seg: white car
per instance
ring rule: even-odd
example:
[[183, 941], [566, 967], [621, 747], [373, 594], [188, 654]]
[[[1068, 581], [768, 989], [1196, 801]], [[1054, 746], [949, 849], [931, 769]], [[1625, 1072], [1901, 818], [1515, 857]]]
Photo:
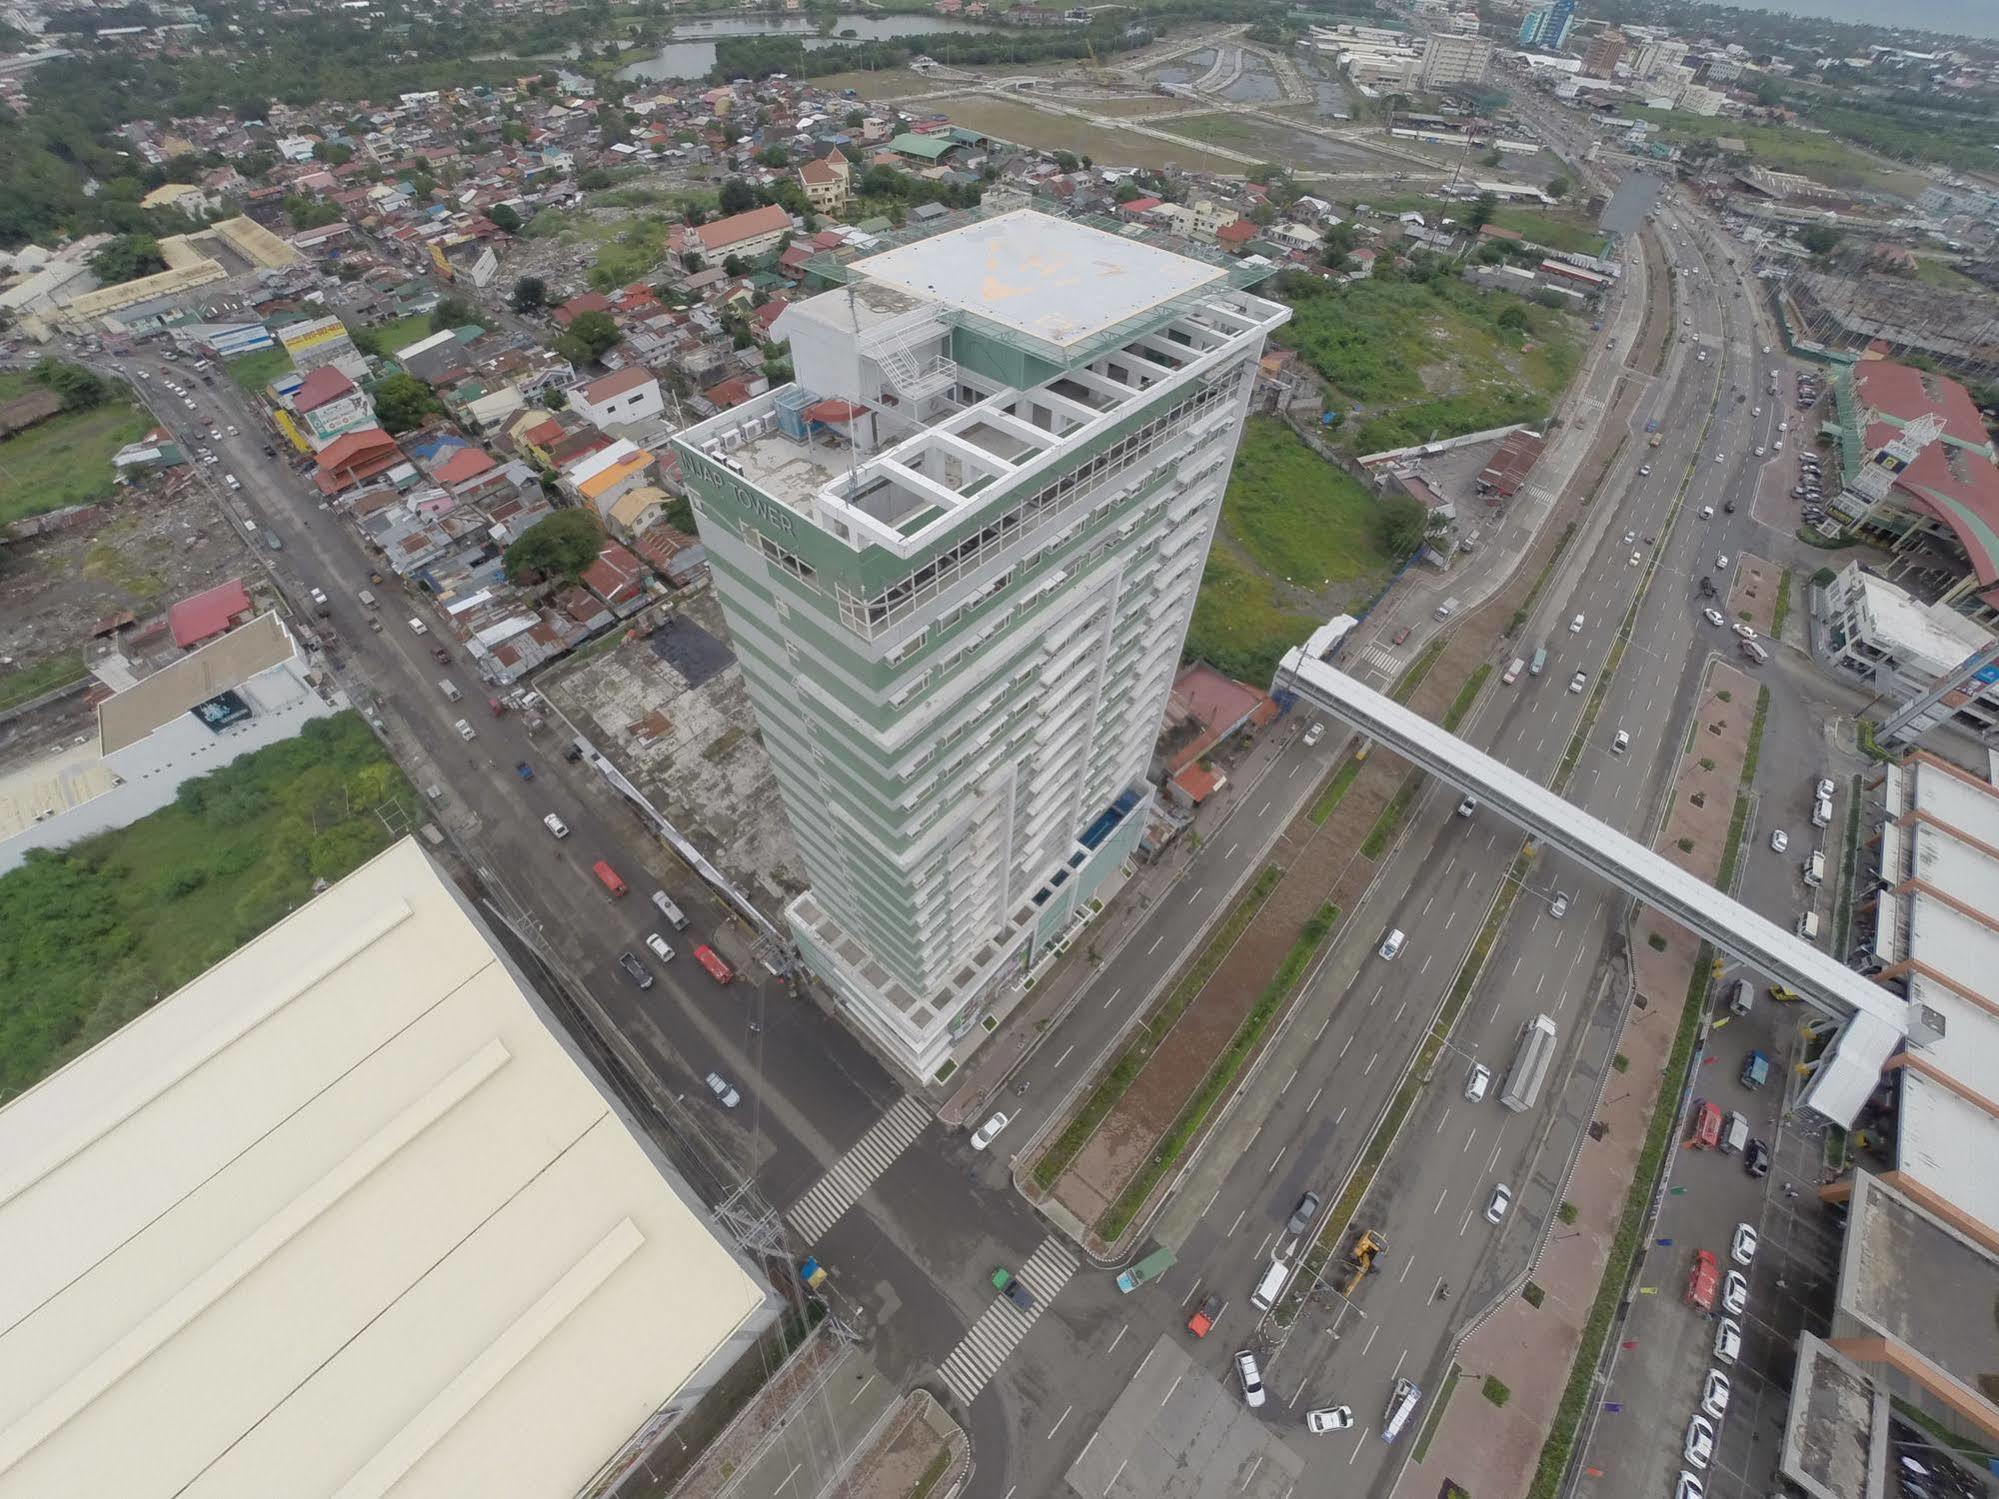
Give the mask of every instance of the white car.
[[1482, 1064], [1474, 1064], [1468, 1076], [1464, 1092], [1465, 1099], [1478, 1103], [1483, 1100], [1489, 1088], [1492, 1075], [1489, 1069]]
[[1683, 1451], [1685, 1460], [1695, 1468], [1706, 1468], [1713, 1455], [1716, 1434], [1713, 1424], [1704, 1416], [1697, 1414], [1690, 1418], [1686, 1431]]
[[1309, 748], [1316, 745], [1324, 735], [1324, 722], [1314, 722], [1305, 733], [1303, 740], [1304, 745]]
[[1672, 1499], [1704, 1499], [1704, 1486], [1699, 1476], [1683, 1470], [1678, 1476]]
[[1611, 748], [1613, 753], [1622, 754], [1628, 750], [1630, 743], [1629, 732], [1621, 729], [1615, 731]]
[[1734, 1364], [1741, 1350], [1742, 1337], [1740, 1324], [1730, 1318], [1724, 1318], [1718, 1328], [1714, 1344], [1714, 1355], [1725, 1363]]
[[1565, 915], [1569, 905], [1570, 898], [1567, 893], [1557, 890], [1550, 907], [1550, 915], [1552, 919], [1562, 919]]
[[1759, 1245], [1759, 1238], [1756, 1229], [1745, 1222], [1737, 1224], [1731, 1243], [1731, 1256], [1737, 1265], [1746, 1267], [1752, 1263]]
[[1630, 554], [1629, 561], [1629, 565], [1634, 566], [1639, 566], [1642, 560], [1640, 551], [1635, 550]]
[[1772, 851], [1780, 854], [1786, 851], [1788, 844], [1788, 835], [1784, 829], [1773, 829], [1770, 835], [1769, 844]]
[[1491, 1198], [1485, 1211], [1485, 1215], [1488, 1221], [1496, 1224], [1501, 1222], [1510, 1207], [1512, 1196], [1509, 1185], [1502, 1183], [1495, 1186]]
[[1579, 669], [1572, 677], [1567, 690], [1571, 693], [1582, 693], [1587, 680], [1587, 673]]
[[674, 950], [659, 933], [648, 933], [644, 939], [646, 947], [663, 962], [670, 962], [674, 956]]
[[706, 1075], [706, 1084], [725, 1108], [734, 1109], [740, 1102], [740, 1093], [718, 1073], [711, 1072]]
[[1761, 417], [1761, 409], [1760, 405], [1752, 408], [1752, 417]]
[[555, 837], [559, 839], [567, 837], [569, 833], [567, 826], [556, 814], [550, 813], [543, 817], [542, 822], [546, 829]]
[[1641, 477], [1649, 477], [1653, 471], [1649, 464], [1644, 464], [1640, 466], [1639, 473]]
[[1713, 518], [1714, 512], [1712, 506], [1702, 506], [1699, 512], [1700, 518], [1706, 520]]
[[1833, 779], [1827, 777], [1818, 779], [1816, 787], [1816, 795], [1821, 798], [1830, 799], [1835, 796], [1837, 789], [1836, 784]]
[[1010, 1116], [1003, 1112], [993, 1114], [972, 1136], [971, 1143], [974, 1150], [984, 1150], [1010, 1122]]
[[1722, 1299], [1723, 1304], [1729, 1315], [1739, 1317], [1746, 1309], [1749, 1293], [1748, 1280], [1740, 1270], [1730, 1270], [1725, 1278]]
[[1308, 1430], [1314, 1434], [1349, 1429], [1355, 1424], [1350, 1406], [1339, 1406], [1308, 1411], [1306, 1418]]
[[1703, 610], [1703, 616], [1709, 624], [1718, 627], [1725, 625], [1724, 617], [1716, 610], [1710, 607]]
[[1726, 570], [1729, 565], [1729, 558], [1727, 554], [1723, 553], [1717, 555], [1715, 566], [1717, 570]]
[[1573, 634], [1580, 633], [1585, 625], [1585, 616], [1579, 613], [1572, 618], [1569, 627], [1569, 632]]
[[1718, 1369], [1708, 1369], [1704, 1380], [1701, 1402], [1703, 1412], [1716, 1421], [1723, 1419], [1730, 1397], [1730, 1383], [1727, 1376]]
[[239, 435], [237, 427], [233, 425], [226, 425], [226, 431], [228, 435], [233, 436]]
[[1456, 814], [1460, 817], [1469, 818], [1476, 812], [1478, 804], [1475, 797], [1467, 795], [1461, 800], [1456, 809]]
[[1250, 1350], [1240, 1350], [1235, 1355], [1236, 1369], [1241, 1382], [1246, 1403], [1253, 1408], [1263, 1406], [1266, 1398], [1256, 1357]]
[[1715, 456], [1714, 460], [1717, 465], [1722, 464], [1725, 460], [1725, 455], [1718, 452]]
[[1389, 961], [1398, 956], [1406, 943], [1406, 933], [1400, 929], [1392, 929], [1387, 935], [1378, 949], [1378, 956], [1385, 961]]
[[1746, 640], [1754, 640], [1758, 638], [1757, 632], [1751, 626], [1741, 622], [1736, 622], [1731, 627], [1734, 633]]

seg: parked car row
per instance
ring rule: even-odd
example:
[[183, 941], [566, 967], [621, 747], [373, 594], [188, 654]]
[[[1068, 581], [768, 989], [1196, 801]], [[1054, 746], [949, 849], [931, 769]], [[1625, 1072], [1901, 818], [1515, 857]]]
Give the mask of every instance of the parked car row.
[[[1740, 1356], [1742, 1341], [1741, 1319], [1749, 1302], [1747, 1271], [1754, 1261], [1759, 1241], [1756, 1229], [1746, 1222], [1737, 1224], [1730, 1242], [1730, 1257], [1736, 1267], [1722, 1277], [1714, 1254], [1698, 1249], [1686, 1294], [1687, 1303], [1712, 1316], [1718, 1290], [1722, 1314], [1713, 1345], [1714, 1359], [1731, 1367]], [[1690, 1416], [1685, 1429], [1682, 1454], [1685, 1467], [1678, 1473], [1674, 1499], [1703, 1499], [1705, 1472], [1711, 1463], [1732, 1390], [1727, 1373], [1712, 1366], [1705, 1371], [1696, 1409]]]

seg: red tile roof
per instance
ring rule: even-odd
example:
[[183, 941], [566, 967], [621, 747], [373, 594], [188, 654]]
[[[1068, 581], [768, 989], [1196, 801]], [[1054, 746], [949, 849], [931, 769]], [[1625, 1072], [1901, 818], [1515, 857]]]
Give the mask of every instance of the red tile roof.
[[655, 376], [646, 368], [638, 366], [621, 370], [594, 380], [582, 387], [579, 393], [587, 402], [597, 404], [655, 382]]
[[321, 365], [307, 376], [295, 394], [293, 400], [294, 408], [301, 414], [306, 414], [353, 392], [356, 388], [351, 380], [334, 365]]
[[746, 383], [741, 377], [731, 377], [706, 390], [703, 395], [720, 409], [728, 409], [753, 399]]
[[697, 228], [696, 234], [705, 250], [712, 253], [763, 235], [781, 232], [790, 225], [789, 215], [780, 205], [772, 204], [703, 224]]
[[581, 575], [581, 582], [599, 597], [610, 603], [617, 603], [639, 594], [644, 570], [639, 560], [632, 552], [616, 541], [608, 541], [597, 558]]
[[224, 634], [251, 611], [252, 605], [247, 590], [240, 579], [232, 579], [220, 585], [175, 603], [169, 610], [169, 624], [175, 643], [185, 650]]
[[1914, 511], [1937, 518], [1950, 527], [1974, 569], [1984, 603], [1999, 604], [1999, 469], [1993, 461], [1993, 444], [1968, 390], [1953, 379], [1885, 360], [1865, 360], [1853, 368], [1854, 393], [1863, 413], [1864, 447], [1870, 453], [1893, 440], [1902, 426], [1932, 412], [1944, 418], [1944, 436], [1926, 446], [1896, 478], [1894, 487], [1905, 495]]
[[472, 446], [459, 449], [434, 471], [433, 477], [440, 485], [453, 486], [468, 481], [496, 467], [493, 458], [481, 449]]

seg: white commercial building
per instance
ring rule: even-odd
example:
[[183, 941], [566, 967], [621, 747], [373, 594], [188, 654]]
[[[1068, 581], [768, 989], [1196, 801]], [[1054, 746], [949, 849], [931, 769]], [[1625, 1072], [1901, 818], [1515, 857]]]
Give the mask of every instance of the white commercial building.
[[246, 754], [294, 736], [308, 723], [347, 706], [337, 691], [324, 695], [310, 682], [311, 666], [283, 621], [271, 612], [221, 636], [148, 677], [133, 679], [121, 658], [100, 666], [100, 676], [123, 687], [99, 704], [97, 741], [61, 749], [0, 776], [0, 875], [18, 866], [32, 849], [59, 848], [98, 833], [127, 825], [173, 802], [183, 781], [217, 770]]
[[[1863, 569], [1859, 563], [1849, 563], [1823, 593], [1820, 627], [1824, 647], [1833, 664], [1860, 679], [1892, 705], [1904, 704], [1992, 641], [1992, 632], [1948, 606], [1923, 604], [1898, 585]], [[1990, 736], [1999, 725], [1999, 682], [1986, 682], [1946, 703], [1955, 723], [1968, 731]]]
[[267, 1499], [281, 1495], [569, 1497], [655, 1439], [773, 1319], [773, 1297], [555, 1024], [455, 887], [412, 841], [404, 839], [0, 1111], [0, 1499]]
[[1482, 36], [1433, 33], [1428, 38], [1423, 58], [1421, 81], [1424, 87], [1440, 89], [1482, 82], [1488, 74], [1494, 43]]
[[788, 307], [774, 330], [789, 341], [798, 381], [683, 432], [676, 441], [721, 600], [812, 887], [786, 910], [804, 957], [860, 1029], [912, 1075], [928, 1078], [1066, 937], [1136, 846], [1153, 793], [1145, 779], [1266, 337], [1289, 311], [1245, 292], [1260, 269], [1181, 256], [1083, 224], [1018, 210], [910, 242], [845, 266], [846, 286]]

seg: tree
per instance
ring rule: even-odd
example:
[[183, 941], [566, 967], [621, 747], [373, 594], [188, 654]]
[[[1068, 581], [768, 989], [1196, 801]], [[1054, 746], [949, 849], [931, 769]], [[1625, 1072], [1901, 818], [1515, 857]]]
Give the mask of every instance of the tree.
[[316, 142], [313, 148], [313, 154], [316, 159], [335, 166], [343, 165], [352, 160], [354, 153], [353, 147], [342, 143], [323, 141]]
[[426, 418], [444, 409], [428, 385], [410, 374], [399, 372], [386, 377], [376, 385], [373, 392], [375, 413], [382, 427], [393, 434], [418, 427]]
[[741, 179], [733, 177], [724, 182], [719, 193], [719, 208], [724, 215], [732, 215], [748, 211], [758, 206], [758, 196], [754, 188]]
[[1054, 159], [1058, 170], [1065, 174], [1072, 174], [1079, 170], [1081, 164], [1078, 156], [1064, 150], [1055, 152]]
[[866, 115], [863, 110], [856, 108], [848, 111], [844, 117], [843, 124], [849, 130], [861, 129], [866, 123]]
[[431, 327], [434, 332], [441, 332], [476, 322], [479, 313], [468, 300], [457, 296], [446, 296], [437, 303], [430, 316]]
[[618, 342], [621, 336], [616, 324], [607, 313], [594, 311], [578, 314], [555, 342], [555, 350], [574, 365], [592, 361]]
[[509, 581], [517, 584], [536, 579], [574, 581], [599, 557], [605, 539], [593, 513], [586, 509], [564, 508], [536, 523], [506, 550], [503, 556], [503, 569]]
[[557, 411], [565, 409], [569, 406], [569, 398], [563, 389], [551, 386], [542, 393], [542, 403], [548, 410]]
[[1499, 327], [1504, 330], [1524, 333], [1528, 331], [1530, 326], [1528, 315], [1524, 307], [1517, 303], [1511, 303], [1501, 310], [1496, 320]]
[[1547, 182], [1545, 190], [1549, 196], [1558, 199], [1565, 197], [1571, 191], [1572, 185], [1569, 179], [1565, 176], [1558, 176]]
[[1113, 195], [1116, 202], [1120, 204], [1129, 203], [1147, 195], [1136, 183], [1128, 178], [1119, 182]]
[[725, 258], [723, 269], [726, 275], [732, 278], [743, 276], [749, 274], [751, 269], [750, 263], [739, 256], [732, 254]]
[[145, 234], [127, 234], [116, 237], [92, 254], [89, 264], [94, 274], [107, 285], [130, 281], [166, 269], [156, 238]]
[[1809, 225], [1798, 234], [1799, 241], [1816, 256], [1827, 256], [1841, 242], [1840, 232], [1829, 225]]
[[1468, 229], [1474, 236], [1486, 225], [1491, 222], [1497, 209], [1498, 201], [1495, 194], [1489, 191], [1480, 193], [1467, 213], [1465, 221]]
[[541, 309], [546, 305], [547, 291], [543, 277], [525, 274], [516, 281], [510, 299], [510, 304], [515, 312], [524, 314]]
[[760, 164], [773, 169], [782, 169], [790, 164], [789, 154], [785, 147], [774, 144], [759, 152], [756, 159]]
[[31, 371], [32, 379], [58, 394], [66, 410], [80, 410], [100, 405], [110, 396], [110, 389], [104, 380], [86, 368], [45, 356], [37, 362]]
[[1425, 541], [1429, 520], [1429, 510], [1418, 501], [1406, 495], [1392, 495], [1382, 501], [1377, 512], [1377, 526], [1380, 545], [1387, 555], [1397, 558], [1406, 557], [1415, 552]]
[[522, 226], [522, 221], [517, 211], [507, 204], [495, 204], [488, 212], [487, 217], [496, 227], [509, 234], [517, 234]]

